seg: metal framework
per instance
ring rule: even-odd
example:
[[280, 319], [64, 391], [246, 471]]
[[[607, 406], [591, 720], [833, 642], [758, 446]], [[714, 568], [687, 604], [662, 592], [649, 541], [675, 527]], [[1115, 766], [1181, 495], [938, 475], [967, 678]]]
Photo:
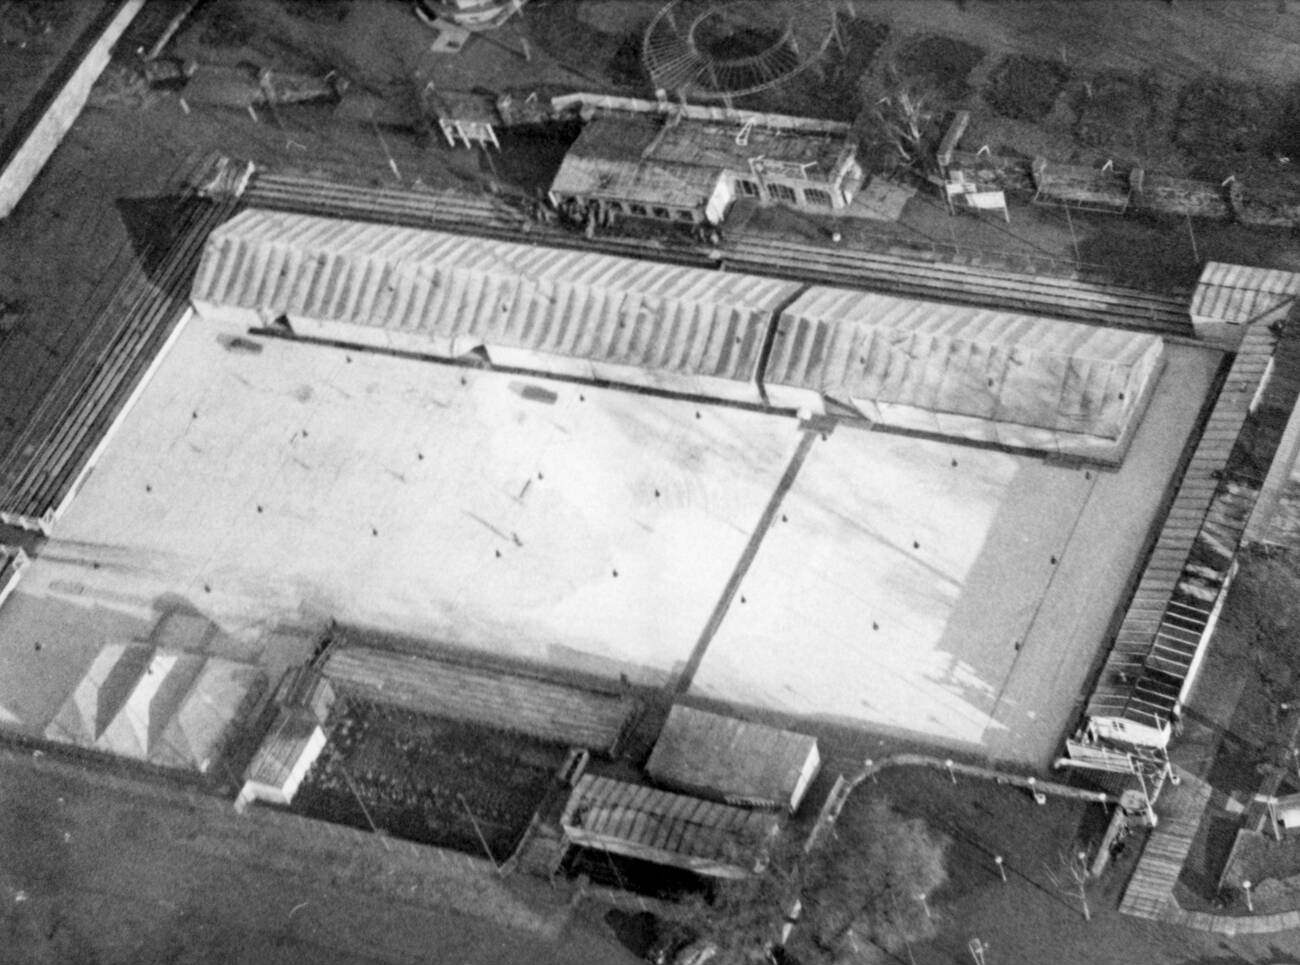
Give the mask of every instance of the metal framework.
[[833, 38], [843, 44], [838, 32], [838, 4], [818, 0], [669, 0], [647, 26], [643, 44], [643, 62], [655, 88], [698, 99], [726, 100], [762, 91], [785, 81], [818, 62]]

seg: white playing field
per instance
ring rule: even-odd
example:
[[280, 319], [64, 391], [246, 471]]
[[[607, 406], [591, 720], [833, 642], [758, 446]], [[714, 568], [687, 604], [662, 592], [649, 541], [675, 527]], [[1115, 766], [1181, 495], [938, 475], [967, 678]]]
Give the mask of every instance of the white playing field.
[[[673, 681], [700, 639], [802, 438], [796, 420], [732, 408], [265, 338], [233, 344], [239, 325], [192, 317], [0, 614], [0, 723], [41, 731], [105, 645], [145, 643], [257, 662], [271, 674], [309, 652], [312, 636], [331, 619], [423, 640], [654, 685]], [[694, 692], [737, 704], [855, 724], [1038, 764], [1053, 751], [1075, 704], [1220, 357], [1215, 351], [1170, 345], [1168, 365], [1125, 462], [1116, 473], [1048, 465], [1038, 459], [844, 426], [814, 441], [698, 667]]]
[[194, 608], [221, 628], [224, 649], [266, 661], [267, 632], [283, 624], [321, 628], [329, 618], [441, 643], [477, 648], [611, 676], [663, 683], [688, 657], [799, 439], [796, 420], [643, 395], [268, 339], [255, 352], [224, 347], [218, 324], [195, 317], [121, 425], [95, 469], [0, 616], [0, 638], [8, 651], [0, 707], [27, 703], [24, 678], [56, 660], [48, 649], [37, 658], [32, 644], [56, 625], [71, 652], [57, 674], [68, 690], [103, 642], [146, 635], [160, 609]]
[[731, 702], [874, 727], [998, 757], [1040, 764], [1055, 750], [1084, 682], [1218, 362], [1219, 353], [1170, 345], [1167, 370], [1126, 460], [1118, 471], [1052, 466], [1040, 459], [841, 427], [828, 440], [816, 442], [694, 678], [696, 693]]

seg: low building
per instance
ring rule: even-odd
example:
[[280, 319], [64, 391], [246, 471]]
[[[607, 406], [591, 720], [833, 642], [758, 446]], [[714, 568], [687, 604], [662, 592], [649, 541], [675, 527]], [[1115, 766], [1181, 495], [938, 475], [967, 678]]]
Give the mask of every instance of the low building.
[[743, 878], [760, 871], [766, 865], [768, 848], [780, 829], [778, 818], [770, 812], [750, 810], [693, 798], [623, 781], [588, 774], [579, 779], [560, 818], [567, 844], [618, 854], [656, 864], [684, 869], [706, 877]]
[[286, 806], [291, 803], [304, 778], [326, 745], [327, 739], [323, 728], [308, 706], [281, 707], [271, 728], [247, 770], [245, 780], [235, 804], [236, 809], [242, 811], [249, 803], [259, 800]]
[[848, 125], [782, 116], [695, 107], [611, 97], [606, 104], [582, 102], [587, 123], [565, 158], [549, 192], [554, 203], [595, 207], [599, 212], [679, 221], [720, 223], [733, 200], [744, 198], [829, 214], [847, 209], [864, 178]]
[[675, 789], [731, 804], [780, 808], [796, 811], [821, 765], [816, 738], [679, 705], [673, 707], [654, 747], [645, 772], [657, 782]]

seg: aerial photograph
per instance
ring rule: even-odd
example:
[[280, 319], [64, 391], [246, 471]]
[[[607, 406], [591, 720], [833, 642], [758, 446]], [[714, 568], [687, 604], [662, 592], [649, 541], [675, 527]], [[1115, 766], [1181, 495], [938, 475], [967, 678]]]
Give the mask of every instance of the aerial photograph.
[[1300, 0], [0, 0], [0, 965], [1300, 965]]

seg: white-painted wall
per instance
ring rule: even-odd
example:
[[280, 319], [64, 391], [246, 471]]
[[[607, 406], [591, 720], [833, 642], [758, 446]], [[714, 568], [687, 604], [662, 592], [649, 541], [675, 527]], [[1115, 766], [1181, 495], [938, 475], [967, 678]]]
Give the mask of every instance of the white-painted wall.
[[95, 82], [109, 62], [112, 47], [143, 5], [144, 0], [126, 0], [59, 92], [48, 106], [43, 116], [0, 172], [0, 218], [7, 217], [33, 182], [83, 109]]

